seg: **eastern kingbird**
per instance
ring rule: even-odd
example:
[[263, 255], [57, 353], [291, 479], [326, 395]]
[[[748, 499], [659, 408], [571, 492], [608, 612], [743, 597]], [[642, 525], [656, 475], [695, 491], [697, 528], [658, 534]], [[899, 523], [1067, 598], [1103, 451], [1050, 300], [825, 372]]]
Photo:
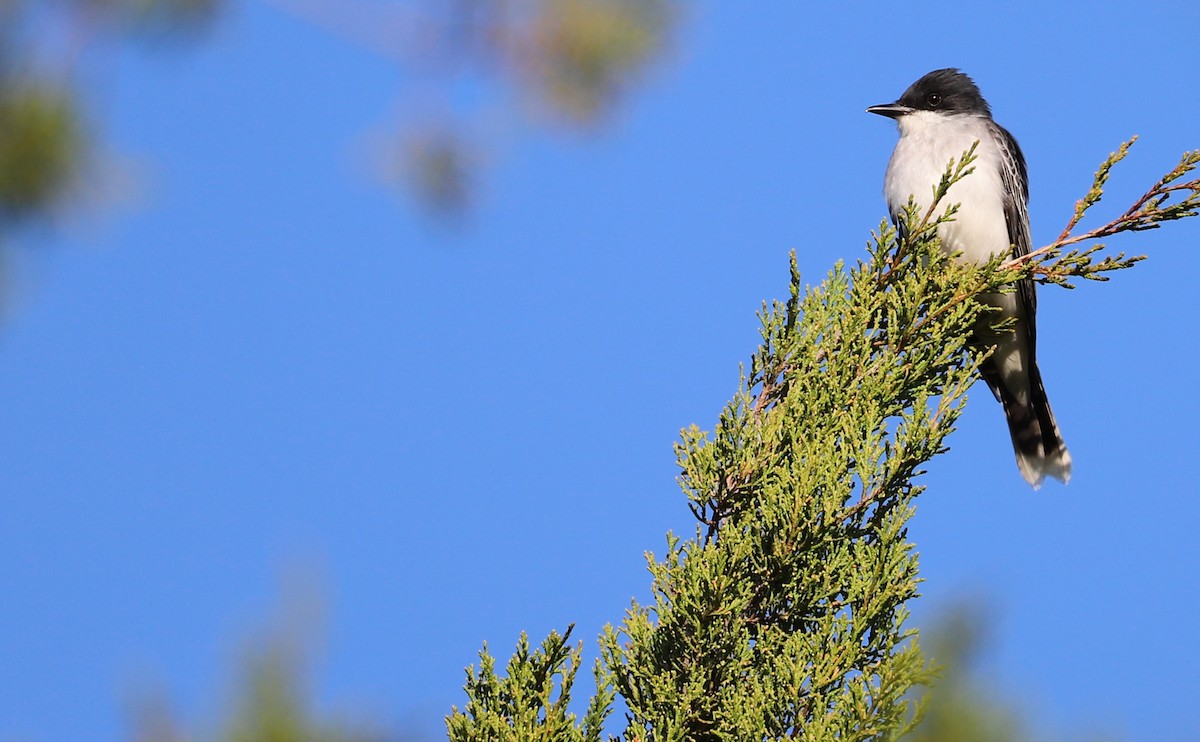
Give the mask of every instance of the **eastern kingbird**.
[[[956, 69], [940, 69], [927, 74], [910, 86], [896, 102], [869, 107], [866, 111], [896, 119], [900, 136], [885, 173], [884, 193], [893, 222], [899, 223], [910, 196], [924, 213], [951, 160], [958, 160], [976, 141], [974, 171], [951, 186], [943, 203], [961, 205], [953, 220], [939, 225], [938, 236], [946, 253], [960, 252], [962, 260], [983, 263], [998, 254], [1026, 255], [1031, 249], [1026, 161], [1012, 134], [993, 121], [989, 107], [972, 79]], [[976, 340], [983, 345], [997, 345], [996, 350], [983, 365], [980, 372], [1005, 411], [1018, 466], [1024, 479], [1036, 489], [1048, 474], [1066, 484], [1071, 474], [1071, 459], [1055, 422], [1036, 362], [1035, 283], [1026, 277], [1017, 283], [1016, 292], [981, 295], [980, 300], [1017, 321], [1012, 330], [997, 334], [991, 328], [994, 318], [983, 317], [976, 329]]]

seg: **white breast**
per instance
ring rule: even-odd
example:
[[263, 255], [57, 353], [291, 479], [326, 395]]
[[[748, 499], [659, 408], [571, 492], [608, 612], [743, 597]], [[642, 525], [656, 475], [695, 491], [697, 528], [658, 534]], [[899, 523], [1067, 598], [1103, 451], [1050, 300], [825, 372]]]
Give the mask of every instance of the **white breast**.
[[957, 203], [962, 205], [954, 221], [941, 226], [939, 235], [947, 252], [962, 251], [965, 259], [981, 262], [995, 254], [1008, 251], [1010, 247], [1002, 197], [1003, 189], [1000, 172], [1001, 153], [983, 118], [969, 115], [947, 115], [918, 111], [899, 118], [900, 138], [891, 157], [885, 177], [884, 194], [892, 214], [900, 214], [911, 195], [923, 216], [949, 163], [957, 160], [977, 141], [974, 171], [953, 185], [938, 207], [937, 214], [942, 214], [947, 206]]

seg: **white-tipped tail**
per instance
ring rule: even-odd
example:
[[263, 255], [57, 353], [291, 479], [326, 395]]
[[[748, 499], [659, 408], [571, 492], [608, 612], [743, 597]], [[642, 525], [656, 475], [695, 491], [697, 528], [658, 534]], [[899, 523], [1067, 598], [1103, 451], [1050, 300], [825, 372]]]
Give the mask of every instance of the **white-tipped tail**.
[[1072, 460], [1055, 427], [1055, 438], [1058, 442], [1058, 448], [1049, 454], [1041, 453], [1024, 453], [1014, 445], [1017, 464], [1022, 476], [1035, 490], [1039, 489], [1047, 476], [1054, 478], [1064, 484], [1068, 484], [1071, 474]]
[[1011, 394], [1008, 388], [1001, 386], [999, 393], [1007, 420], [1018, 467], [1025, 481], [1036, 489], [1040, 487], [1047, 475], [1065, 484], [1070, 480], [1072, 460], [1053, 415], [1037, 365], [1032, 363], [1029, 369], [1028, 380], [1029, 386], [1027, 398], [1023, 399], [1018, 395]]

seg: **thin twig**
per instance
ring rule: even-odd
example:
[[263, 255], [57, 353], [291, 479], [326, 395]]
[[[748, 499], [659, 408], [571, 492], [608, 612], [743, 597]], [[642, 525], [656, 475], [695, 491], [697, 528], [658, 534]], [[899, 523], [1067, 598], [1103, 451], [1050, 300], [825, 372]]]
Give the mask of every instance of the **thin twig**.
[[[1076, 203], [1075, 211], [1063, 231], [1054, 242], [1002, 263], [1002, 269], [1018, 268], [1035, 263], [1039, 264], [1035, 271], [1066, 285], [1062, 279], [1072, 276], [1102, 279], [1096, 273], [1124, 267], [1140, 260], [1141, 256], [1126, 259], [1123, 254], [1093, 263], [1090, 256], [1103, 246], [1099, 244], [1083, 252], [1073, 251], [1051, 266], [1044, 264], [1058, 256], [1065, 247], [1088, 241], [1101, 239], [1128, 231], [1142, 231], [1156, 228], [1163, 222], [1194, 216], [1200, 213], [1200, 179], [1178, 182], [1185, 175], [1195, 169], [1200, 160], [1200, 150], [1186, 152], [1176, 167], [1167, 173], [1120, 215], [1105, 224], [1078, 235], [1071, 234], [1089, 208], [1100, 200], [1112, 166], [1124, 158], [1137, 136], [1124, 143], [1107, 158], [1095, 175], [1092, 187], [1088, 194]], [[1182, 199], [1170, 204], [1165, 204], [1168, 198], [1179, 193], [1188, 193]], [[1054, 271], [1058, 267], [1064, 267], [1064, 271]]]

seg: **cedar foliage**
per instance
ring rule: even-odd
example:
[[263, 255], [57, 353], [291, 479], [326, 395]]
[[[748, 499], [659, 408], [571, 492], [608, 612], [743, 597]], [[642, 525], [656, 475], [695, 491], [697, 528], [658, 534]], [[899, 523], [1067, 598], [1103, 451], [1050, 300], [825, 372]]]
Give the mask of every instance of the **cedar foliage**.
[[485, 646], [479, 669], [468, 668], [467, 707], [446, 717], [453, 742], [548, 739], [599, 740], [616, 691], [627, 709], [622, 735], [608, 738], [628, 742], [690, 742], [764, 740], [892, 740], [911, 732], [922, 716], [912, 691], [934, 676], [907, 621], [906, 603], [918, 595], [918, 561], [905, 529], [923, 487], [917, 479], [930, 458], [944, 452], [980, 364], [992, 350], [971, 345], [973, 329], [986, 308], [972, 298], [981, 293], [1009, 290], [1020, 276], [1070, 287], [1069, 278], [1105, 280], [1107, 273], [1132, 266], [1140, 257], [1100, 254], [1103, 245], [1063, 252], [1066, 246], [1195, 215], [1200, 207], [1200, 180], [1184, 180], [1200, 162], [1200, 151], [1189, 153], [1128, 210], [1102, 227], [1072, 235], [1085, 211], [1098, 202], [1112, 165], [1126, 155], [1130, 141], [1107, 159], [1056, 242], [1019, 259], [966, 265], [942, 254], [936, 227], [955, 217], [957, 205], [940, 204], [951, 184], [972, 174], [973, 149], [949, 165], [928, 211], [919, 214], [911, 201], [898, 230], [884, 223], [872, 237], [865, 258], [849, 268], [839, 263], [817, 287], [804, 287], [792, 255], [789, 298], [762, 307], [761, 343], [711, 434], [691, 426], [676, 446], [681, 486], [698, 524], [690, 539], [669, 534], [663, 558], [649, 557], [653, 603], [631, 605], [621, 626], [603, 631], [595, 670], [598, 690], [581, 724], [566, 710], [583, 647], [569, 650], [565, 637], [554, 634], [533, 654], [524, 635], [502, 678]]

